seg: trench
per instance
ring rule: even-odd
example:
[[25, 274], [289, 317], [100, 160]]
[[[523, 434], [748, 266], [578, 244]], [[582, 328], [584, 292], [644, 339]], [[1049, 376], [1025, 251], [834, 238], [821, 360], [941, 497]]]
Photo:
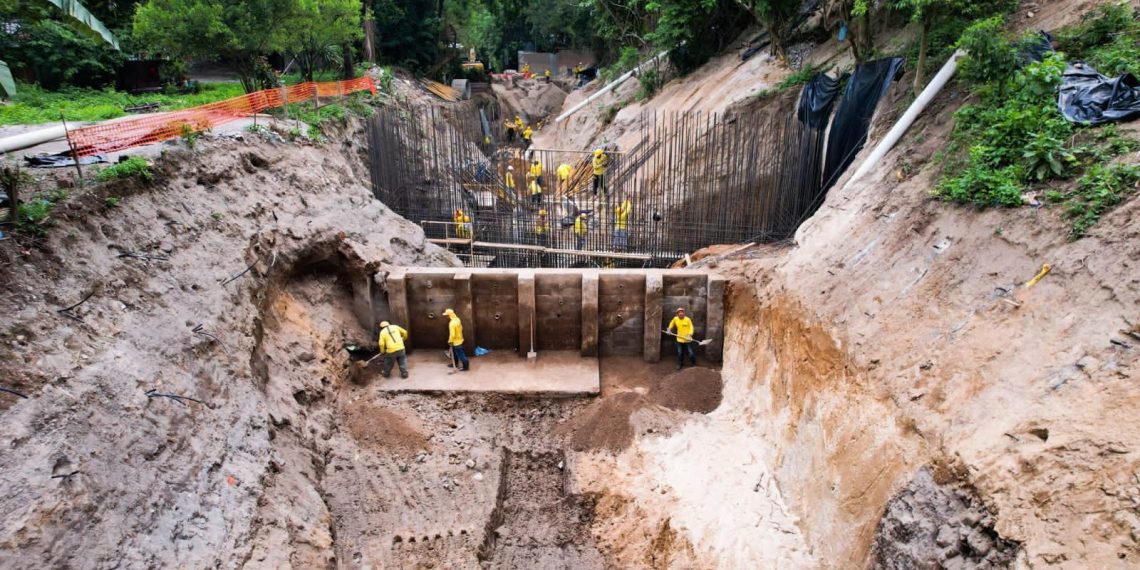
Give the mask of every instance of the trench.
[[[361, 299], [381, 300], [380, 310], [393, 311], [391, 281], [384, 296], [359, 290], [373, 280], [361, 263], [327, 251], [294, 266], [266, 295], [255, 363], [266, 398], [275, 454], [265, 475], [248, 562], [261, 568], [285, 561], [310, 567], [490, 568], [741, 567], [749, 561], [796, 567], [835, 567], [839, 560], [857, 560], [866, 568], [1009, 567], [1019, 546], [996, 533], [994, 515], [960, 473], [935, 461], [905, 459], [918, 448], [904, 442], [912, 437], [881, 421], [868, 429], [868, 416], [893, 413], [848, 371], [837, 343], [799, 308], [759, 302], [754, 294], [736, 286], [725, 302], [724, 369], [702, 355], [700, 366], [677, 372], [670, 354], [653, 364], [635, 354], [644, 345], [613, 338], [600, 342], [598, 394], [572, 395], [387, 391], [374, 366], [360, 370], [368, 346], [376, 332], [361, 323]], [[763, 524], [746, 531], [737, 521], [757, 515]], [[599, 322], [618, 304], [602, 298]], [[601, 290], [628, 292], [620, 278]], [[437, 351], [421, 346], [412, 351], [434, 358]], [[725, 511], [718, 501], [737, 502], [739, 509]]]

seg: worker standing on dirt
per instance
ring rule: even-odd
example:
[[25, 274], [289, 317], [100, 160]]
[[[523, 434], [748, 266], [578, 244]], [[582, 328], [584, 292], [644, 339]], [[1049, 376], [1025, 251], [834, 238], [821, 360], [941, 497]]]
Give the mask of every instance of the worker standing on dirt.
[[408, 332], [403, 328], [397, 325], [392, 325], [387, 321], [381, 321], [380, 326], [380, 331], [378, 340], [379, 350], [381, 354], [381, 373], [384, 378], [389, 378], [393, 365], [393, 360], [399, 366], [401, 378], [408, 379], [407, 361], [405, 343], [408, 337]]
[[584, 249], [588, 230], [588, 218], [586, 212], [580, 212], [576, 218], [574, 224], [574, 232], [576, 239], [576, 249], [580, 250]]
[[504, 120], [504, 124], [506, 135], [507, 142], [513, 142], [515, 138], [516, 134], [516, 128], [515, 123], [509, 120]]
[[549, 234], [550, 228], [546, 209], [539, 209], [535, 224], [534, 231], [536, 238], [537, 245], [540, 245], [544, 247], [549, 247]]
[[449, 318], [448, 329], [449, 334], [448, 339], [448, 343], [452, 361], [449, 366], [454, 367], [458, 370], [465, 371], [469, 370], [469, 362], [462, 345], [464, 341], [462, 333], [462, 324], [460, 319], [452, 309], [448, 308], [442, 313]]
[[513, 176], [513, 166], [508, 165], [507, 170], [505, 176], [505, 183], [508, 193], [512, 195], [517, 195], [518, 190]]
[[532, 142], [533, 130], [528, 123], [523, 131], [522, 137], [523, 137], [524, 148], [529, 148]]
[[631, 202], [626, 198], [619, 206], [615, 208], [615, 222], [613, 240], [613, 246], [616, 251], [622, 251], [626, 249], [628, 244], [628, 220], [632, 207]]
[[560, 191], [564, 193], [568, 192], [568, 186], [570, 177], [573, 171], [572, 167], [568, 163], [563, 163], [557, 168], [556, 172]]
[[684, 355], [688, 353], [692, 366], [696, 366], [696, 357], [693, 339], [694, 327], [692, 320], [687, 317], [683, 308], [678, 307], [676, 310], [676, 315], [670, 322], [666, 331], [676, 331], [675, 336], [678, 363], [676, 368], [679, 370], [683, 367]]
[[541, 205], [543, 200], [542, 189], [538, 178], [532, 178], [529, 184], [530, 197], [532, 205]]
[[608, 157], [600, 147], [594, 151], [594, 155], [592, 161], [593, 177], [593, 194], [597, 196], [600, 188], [604, 196], [606, 190], [604, 182], [605, 171], [608, 165]]

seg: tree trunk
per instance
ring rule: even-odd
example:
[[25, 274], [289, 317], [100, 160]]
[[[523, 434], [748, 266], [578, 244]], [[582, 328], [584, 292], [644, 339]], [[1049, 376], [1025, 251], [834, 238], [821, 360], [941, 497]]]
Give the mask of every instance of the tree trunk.
[[355, 67], [352, 47], [350, 43], [345, 43], [343, 46], [343, 66], [342, 75], [343, 79], [348, 80], [355, 78]]
[[925, 69], [927, 57], [929, 38], [929, 34], [931, 26], [931, 22], [929, 18], [924, 16], [921, 25], [919, 52], [916, 65], [913, 89], [915, 96], [919, 94], [924, 86], [925, 80]]

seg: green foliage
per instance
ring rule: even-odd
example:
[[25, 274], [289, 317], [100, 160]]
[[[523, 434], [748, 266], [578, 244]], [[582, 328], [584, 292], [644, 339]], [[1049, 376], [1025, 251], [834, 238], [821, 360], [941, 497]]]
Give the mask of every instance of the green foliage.
[[180, 137], [189, 149], [193, 150], [196, 146], [196, 142], [204, 132], [187, 123], [182, 123], [180, 126]]
[[1104, 75], [1115, 76], [1125, 73], [1140, 74], [1140, 21], [1140, 10], [1134, 12], [1125, 4], [1108, 3], [1100, 6], [1086, 14], [1078, 25], [1061, 31], [1056, 38], [1059, 49], [1074, 59], [1086, 61]]
[[150, 94], [135, 97], [119, 91], [76, 88], [67, 88], [54, 92], [45, 90], [34, 85], [19, 83], [16, 95], [8, 105], [0, 105], [0, 125], [59, 122], [61, 112], [70, 121], [93, 121], [109, 119], [125, 115], [124, 108], [143, 103], [158, 102], [162, 111], [174, 110], [208, 103], [241, 95], [243, 91], [240, 85], [229, 83], [202, 83], [199, 92], [194, 94]]
[[1085, 235], [1089, 229], [1097, 222], [1102, 214], [1121, 202], [1129, 195], [1135, 192], [1140, 181], [1140, 166], [1135, 165], [1117, 164], [1108, 165], [1096, 164], [1078, 181], [1075, 190], [1066, 195], [1056, 193], [1047, 197], [1054, 201], [1064, 201], [1063, 207], [1066, 217], [1072, 220], [1071, 239], [1077, 239]]
[[824, 70], [824, 65], [814, 65], [809, 63], [804, 65], [801, 69], [791, 74], [775, 86], [775, 91], [782, 91], [794, 87], [806, 84], [816, 75]]
[[107, 196], [104, 200], [105, 205], [108, 207], [116, 207], [120, 202], [120, 198], [113, 196]]
[[28, 235], [43, 236], [50, 221], [50, 215], [56, 205], [67, 197], [67, 191], [60, 189], [55, 191], [46, 193], [30, 200], [22, 201], [18, 206], [16, 225], [17, 231]]
[[966, 51], [967, 55], [959, 61], [958, 75], [971, 86], [978, 86], [990, 84], [1006, 85], [1001, 80], [1014, 74], [1017, 67], [1017, 49], [1010, 41], [1004, 30], [1004, 17], [995, 16], [978, 22], [968, 27], [963, 34], [957, 45]]
[[343, 45], [354, 41], [362, 37], [361, 16], [363, 10], [361, 0], [299, 0], [300, 8], [297, 17], [292, 20], [288, 47], [301, 70], [301, 74], [306, 81], [313, 81], [313, 74], [316, 69], [332, 67], [341, 57]]
[[637, 100], [648, 100], [654, 96], [664, 83], [663, 75], [658, 68], [649, 68], [642, 71], [639, 76], [640, 87], [637, 96]]
[[301, 9], [299, 0], [148, 0], [145, 4], [139, 5], [134, 16], [134, 33], [137, 39], [161, 53], [177, 58], [211, 59], [220, 58], [230, 61], [235, 67], [247, 92], [254, 91], [265, 84], [265, 78], [258, 80], [261, 54], [288, 49], [291, 44], [292, 22], [299, 17]]
[[608, 83], [637, 66], [642, 61], [642, 56], [640, 52], [637, 48], [627, 46], [620, 49], [618, 59], [611, 65], [605, 67], [600, 70], [600, 77], [603, 83]]
[[371, 5], [375, 18], [375, 25], [379, 33], [377, 37], [377, 48], [380, 58], [384, 61], [410, 68], [427, 68], [435, 62], [439, 51], [440, 32], [444, 14], [439, 11], [436, 0], [372, 0]]
[[63, 85], [102, 86], [114, 81], [116, 70], [123, 60], [123, 55], [108, 44], [81, 33], [71, 26], [54, 20], [46, 19], [21, 24], [21, 34], [0, 33], [0, 52], [17, 76], [34, 78], [38, 83], [50, 89], [56, 89]]
[[101, 182], [134, 178], [144, 182], [149, 182], [153, 180], [153, 174], [147, 161], [141, 157], [133, 156], [126, 160], [113, 165], [99, 172], [95, 179]]

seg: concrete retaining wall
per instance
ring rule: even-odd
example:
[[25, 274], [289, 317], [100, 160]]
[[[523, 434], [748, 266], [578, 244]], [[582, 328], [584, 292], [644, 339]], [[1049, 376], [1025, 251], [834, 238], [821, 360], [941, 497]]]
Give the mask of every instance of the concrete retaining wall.
[[464, 323], [465, 348], [471, 351], [476, 345], [495, 350], [516, 350], [522, 357], [529, 351], [532, 338], [536, 350], [579, 350], [583, 356], [640, 354], [651, 363], [674, 351], [673, 337], [661, 334], [678, 307], [683, 307], [694, 321], [697, 337], [714, 340], [702, 350], [706, 359], [720, 361], [723, 342], [725, 280], [715, 275], [691, 270], [458, 269], [454, 270], [408, 268], [392, 271], [384, 285], [388, 293], [386, 307], [374, 306], [374, 314], [408, 328], [411, 348], [441, 348], [446, 345], [447, 321], [442, 312], [452, 307]]

